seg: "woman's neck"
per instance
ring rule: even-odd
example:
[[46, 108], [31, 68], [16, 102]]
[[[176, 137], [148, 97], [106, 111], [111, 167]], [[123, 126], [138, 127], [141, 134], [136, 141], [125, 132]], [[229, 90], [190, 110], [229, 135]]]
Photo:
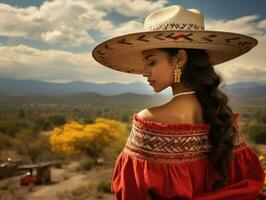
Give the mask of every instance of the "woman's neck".
[[188, 92], [193, 91], [193, 89], [185, 86], [181, 83], [177, 84], [174, 84], [170, 87], [172, 87], [172, 91], [173, 95], [174, 95], [184, 92]]

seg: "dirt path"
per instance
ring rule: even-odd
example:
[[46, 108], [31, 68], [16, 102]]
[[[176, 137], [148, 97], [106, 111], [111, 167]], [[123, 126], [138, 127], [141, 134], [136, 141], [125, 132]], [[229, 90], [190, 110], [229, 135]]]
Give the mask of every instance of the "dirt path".
[[28, 195], [27, 200], [37, 200], [35, 199], [42, 200], [48, 200], [46, 199], [53, 200], [57, 200], [58, 198], [58, 193], [62, 193], [67, 191], [71, 191], [87, 185], [90, 183], [90, 180], [87, 175], [77, 174], [75, 175], [74, 175], [67, 180], [61, 181], [61, 182], [50, 185], [42, 186], [38, 186], [38, 188], [36, 188], [36, 191], [34, 191]]
[[[52, 182], [53, 183], [46, 185], [20, 186], [19, 183], [20, 176], [9, 178], [4, 180], [0, 180], [0, 200], [16, 200], [20, 199], [27, 200], [53, 200], [70, 199], [75, 192], [79, 195], [86, 194], [83, 199], [90, 200], [101, 199], [110, 200], [114, 200], [113, 195], [109, 193], [105, 193], [97, 192], [96, 189], [97, 184], [102, 180], [110, 180], [112, 173], [113, 168], [98, 167], [94, 167], [88, 171], [78, 171], [75, 169], [77, 166], [77, 161], [68, 165], [67, 168], [51, 168]], [[2, 190], [2, 189], [5, 184], [8, 189]]]
[[[103, 177], [108, 177], [109, 180], [110, 178], [110, 174], [112, 174], [112, 169], [100, 169], [96, 168], [94, 168], [89, 171], [81, 173], [82, 172], [70, 172], [65, 169], [57, 169], [55, 167], [52, 171], [53, 177], [53, 184], [49, 185], [39, 186], [34, 187], [32, 192], [28, 193], [27, 198], [25, 199], [30, 200], [58, 200], [60, 199], [59, 195], [64, 195], [83, 188], [87, 188], [91, 185], [95, 185], [99, 179], [100, 180]], [[110, 194], [101, 194], [102, 197], [107, 200], [112, 200], [114, 199], [112, 195]], [[65, 179], [66, 175], [69, 178]], [[92, 199], [96, 199], [94, 198], [92, 197]]]

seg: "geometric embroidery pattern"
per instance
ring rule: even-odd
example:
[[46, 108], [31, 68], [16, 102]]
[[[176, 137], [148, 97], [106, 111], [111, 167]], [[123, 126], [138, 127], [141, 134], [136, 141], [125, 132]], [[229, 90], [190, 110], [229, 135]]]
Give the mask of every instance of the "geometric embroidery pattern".
[[[208, 152], [211, 151], [212, 147], [208, 139], [208, 128], [199, 128], [187, 130], [181, 127], [179, 130], [174, 133], [170, 131], [166, 127], [164, 130], [159, 127], [148, 127], [133, 119], [133, 125], [125, 146], [123, 151], [130, 154], [149, 160], [160, 162], [185, 162], [206, 157]], [[234, 124], [238, 131], [234, 140], [235, 151], [236, 151], [246, 146], [246, 142], [244, 137], [240, 133], [238, 124]]]
[[203, 31], [204, 29], [204, 27], [198, 24], [184, 23], [167, 23], [163, 24], [158, 24], [150, 26], [149, 25], [149, 30], [153, 31], [157, 31], [174, 30], [188, 30]]

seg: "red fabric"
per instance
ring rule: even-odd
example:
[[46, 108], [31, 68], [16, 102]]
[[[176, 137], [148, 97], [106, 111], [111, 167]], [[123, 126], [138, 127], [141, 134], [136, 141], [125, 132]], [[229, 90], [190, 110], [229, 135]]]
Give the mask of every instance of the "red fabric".
[[[112, 192], [115, 196], [117, 200], [146, 200], [149, 194], [154, 199], [161, 199], [200, 200], [247, 200], [266, 199], [266, 195], [261, 190], [263, 186], [265, 177], [263, 167], [255, 151], [251, 149], [248, 145], [244, 144], [233, 153], [235, 155], [230, 173], [230, 181], [223, 187], [213, 192], [212, 189], [213, 183], [221, 177], [214, 169], [212, 165], [206, 157], [198, 157], [198, 159], [191, 159], [187, 161], [178, 163], [156, 162], [128, 153], [129, 151], [122, 151], [117, 158], [115, 165], [112, 181]], [[136, 113], [133, 113], [133, 123], [132, 130], [136, 126], [138, 131], [143, 130], [148, 127], [151, 131], [162, 130], [179, 130], [177, 134], [185, 129], [187, 135], [189, 131], [195, 135], [197, 130], [201, 131], [208, 129], [210, 125], [192, 125], [186, 124], [178, 125], [147, 121], [137, 117]], [[237, 122], [238, 114], [233, 115], [233, 122]]]

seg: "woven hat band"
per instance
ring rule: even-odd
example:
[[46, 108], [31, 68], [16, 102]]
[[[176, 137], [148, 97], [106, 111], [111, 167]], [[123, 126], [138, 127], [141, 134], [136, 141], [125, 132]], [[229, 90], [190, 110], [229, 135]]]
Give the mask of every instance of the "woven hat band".
[[204, 27], [200, 25], [196, 24], [186, 23], [169, 23], [165, 24], [159, 24], [151, 26], [149, 26], [147, 30], [152, 31], [166, 31], [170, 30], [185, 31], [187, 30], [192, 31], [204, 31]]

